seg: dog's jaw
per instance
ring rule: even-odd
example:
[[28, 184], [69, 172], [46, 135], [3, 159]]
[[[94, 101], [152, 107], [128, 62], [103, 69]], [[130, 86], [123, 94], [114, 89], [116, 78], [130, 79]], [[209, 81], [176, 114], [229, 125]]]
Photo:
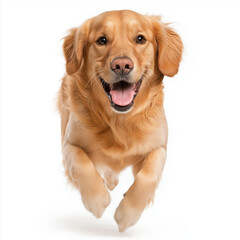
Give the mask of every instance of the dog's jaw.
[[121, 113], [125, 113], [125, 114], [131, 111], [134, 104], [134, 100], [136, 97], [139, 91], [142, 81], [142, 76], [139, 81], [135, 83], [129, 83], [125, 81], [119, 81], [116, 83], [110, 84], [104, 81], [104, 79], [100, 77], [100, 80], [104, 90], [106, 94], [110, 101], [110, 103], [114, 111], [114, 112]]

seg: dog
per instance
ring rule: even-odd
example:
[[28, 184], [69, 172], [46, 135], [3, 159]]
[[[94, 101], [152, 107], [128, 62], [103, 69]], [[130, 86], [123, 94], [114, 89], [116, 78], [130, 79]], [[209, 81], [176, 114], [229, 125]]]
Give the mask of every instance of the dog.
[[61, 119], [61, 128], [63, 163], [69, 181], [79, 190], [85, 208], [98, 218], [102, 216], [105, 209], [110, 203], [109, 190], [113, 190], [118, 183], [118, 174], [127, 167], [131, 165], [134, 178], [134, 182], [124, 196], [116, 210], [114, 217], [118, 225], [119, 231], [122, 232], [137, 222], [146, 206], [153, 201], [155, 191], [159, 183], [166, 159], [168, 131], [163, 105], [163, 79], [165, 75], [171, 77], [177, 73], [182, 58], [183, 44], [180, 36], [157, 16], [147, 16], [128, 10], [105, 12], [84, 22], [80, 27], [70, 29], [69, 34], [64, 38], [63, 49], [66, 62], [66, 73], [62, 80], [61, 86], [58, 94], [58, 107]]

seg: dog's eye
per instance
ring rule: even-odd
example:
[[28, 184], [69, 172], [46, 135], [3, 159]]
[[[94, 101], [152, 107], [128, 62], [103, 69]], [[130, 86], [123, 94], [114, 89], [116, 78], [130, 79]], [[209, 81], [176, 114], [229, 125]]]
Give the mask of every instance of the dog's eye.
[[145, 36], [139, 35], [136, 39], [136, 43], [140, 44], [144, 44], [146, 41], [147, 40], [143, 37]]
[[107, 39], [104, 37], [100, 37], [97, 41], [98, 44], [101, 45], [106, 45], [107, 43]]

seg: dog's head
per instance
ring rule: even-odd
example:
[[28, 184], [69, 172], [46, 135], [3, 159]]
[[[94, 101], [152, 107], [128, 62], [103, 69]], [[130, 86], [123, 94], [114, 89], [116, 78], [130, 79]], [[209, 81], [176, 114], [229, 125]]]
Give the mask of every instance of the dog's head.
[[125, 10], [123, 11], [114, 11], [106, 12], [86, 21], [81, 27], [72, 29], [69, 34], [65, 39], [63, 47], [66, 60], [66, 68], [68, 75], [81, 75], [81, 81], [85, 81], [81, 85], [89, 86], [93, 99], [102, 105], [107, 107], [111, 106], [116, 112], [125, 113], [131, 110], [135, 102], [141, 99], [147, 98], [152, 83], [156, 85], [156, 80], [160, 84], [164, 75], [173, 76], [177, 73], [182, 54], [182, 42], [179, 36], [166, 24], [161, 23], [160, 18], [153, 16], [145, 16], [132, 11]]

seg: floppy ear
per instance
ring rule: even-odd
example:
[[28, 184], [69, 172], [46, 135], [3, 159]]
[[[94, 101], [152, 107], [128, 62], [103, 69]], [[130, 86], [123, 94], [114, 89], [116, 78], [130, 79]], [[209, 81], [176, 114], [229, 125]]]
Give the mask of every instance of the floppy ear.
[[158, 47], [158, 67], [161, 72], [165, 75], [171, 77], [175, 75], [178, 71], [179, 65], [182, 57], [183, 45], [180, 36], [169, 27], [168, 28], [168, 24], [164, 24], [160, 22], [160, 18], [156, 18], [152, 17], [153, 21], [153, 25], [155, 33], [155, 35]]
[[66, 70], [69, 75], [70, 75], [76, 72], [80, 67], [83, 55], [83, 53], [86, 37], [87, 39], [87, 29], [88, 25], [86, 22], [85, 24], [78, 28], [73, 28], [69, 30], [69, 34], [64, 38], [63, 50], [66, 61]]

